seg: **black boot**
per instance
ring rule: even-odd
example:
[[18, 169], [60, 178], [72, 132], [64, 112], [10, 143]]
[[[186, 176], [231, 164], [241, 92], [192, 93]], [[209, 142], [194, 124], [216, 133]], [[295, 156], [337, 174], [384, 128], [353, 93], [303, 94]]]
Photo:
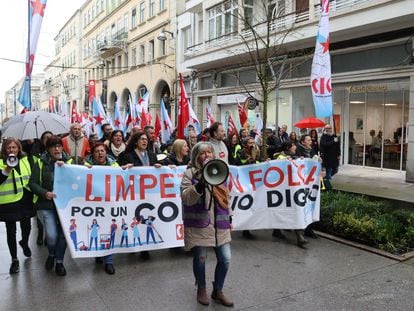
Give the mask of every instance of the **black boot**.
[[244, 238], [252, 240], [255, 239], [254, 235], [252, 234], [251, 233], [249, 230], [243, 230], [242, 234]]
[[319, 238], [317, 237], [319, 236], [315, 233], [313, 229], [312, 230], [309, 226], [305, 229], [304, 234], [307, 238], [308, 237], [315, 239]]
[[308, 243], [308, 242], [305, 238], [303, 234], [303, 230], [295, 230], [295, 232], [297, 239], [297, 245], [302, 248], [303, 248], [306, 243]]
[[23, 242], [23, 240], [20, 240], [19, 243], [20, 246], [22, 247], [24, 255], [27, 257], [31, 257], [32, 254], [27, 242]]
[[17, 259], [13, 259], [9, 270], [9, 273], [12, 274], [18, 273], [20, 269], [19, 262], [19, 260]]
[[272, 236], [277, 238], [286, 240], [287, 238], [284, 234], [281, 229], [274, 229], [272, 233]]

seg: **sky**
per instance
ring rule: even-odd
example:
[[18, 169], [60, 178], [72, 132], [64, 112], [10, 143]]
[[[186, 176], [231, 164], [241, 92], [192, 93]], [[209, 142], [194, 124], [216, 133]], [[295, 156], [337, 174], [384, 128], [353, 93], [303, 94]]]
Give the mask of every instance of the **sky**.
[[[0, 103], [5, 102], [5, 92], [13, 86], [25, 73], [25, 64], [24, 64], [27, 47], [27, 14], [28, 0], [13, 0], [11, 1], [3, 1], [4, 5], [0, 11], [0, 39], [1, 45], [0, 52]], [[35, 58], [33, 74], [42, 72], [44, 67], [53, 60], [55, 47], [54, 38], [65, 23], [86, 0], [48, 0], [43, 21], [40, 35]], [[18, 63], [2, 60], [1, 58], [6, 58], [24, 62]]]

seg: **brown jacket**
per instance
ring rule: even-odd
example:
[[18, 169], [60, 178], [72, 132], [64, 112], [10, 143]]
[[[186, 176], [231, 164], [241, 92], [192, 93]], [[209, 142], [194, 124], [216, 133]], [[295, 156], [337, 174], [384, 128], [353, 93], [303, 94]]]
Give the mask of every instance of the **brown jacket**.
[[[220, 246], [231, 241], [231, 229], [216, 229], [214, 226], [214, 200], [210, 200], [211, 195], [206, 186], [205, 193], [205, 200], [206, 204], [212, 203], [209, 210], [210, 218], [210, 224], [204, 228], [185, 228], [185, 250], [187, 251], [191, 250], [194, 246], [213, 247]], [[181, 184], [181, 196], [183, 204], [188, 205], [195, 205], [202, 195], [197, 192], [192, 181], [194, 179], [200, 179], [201, 173], [194, 168], [188, 168], [183, 176]]]

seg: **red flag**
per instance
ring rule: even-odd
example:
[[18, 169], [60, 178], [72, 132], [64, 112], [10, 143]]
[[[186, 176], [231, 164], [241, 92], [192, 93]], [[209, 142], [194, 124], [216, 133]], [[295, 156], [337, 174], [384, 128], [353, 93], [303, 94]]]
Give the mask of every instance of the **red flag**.
[[141, 118], [141, 128], [145, 128], [145, 126], [147, 126], [151, 125], [152, 121], [152, 115], [150, 113], [142, 111]]
[[178, 117], [177, 134], [177, 138], [182, 139], [184, 139], [184, 132], [187, 125], [190, 120], [189, 105], [188, 99], [181, 73], [180, 74], [180, 95], [179, 108]]
[[72, 124], [79, 121], [79, 118], [77, 108], [77, 104], [75, 100], [73, 102], [72, 100], [72, 105], [71, 116], [70, 121]]
[[56, 113], [55, 102], [55, 98], [54, 96], [50, 96], [49, 99], [49, 112], [54, 113]]
[[210, 127], [211, 125], [215, 123], [215, 121], [212, 115], [211, 111], [211, 107], [212, 106], [208, 105], [206, 107], [206, 116], [207, 120], [206, 127]]
[[154, 128], [155, 132], [154, 135], [156, 139], [158, 138], [161, 130], [161, 124], [159, 114], [158, 112], [156, 115], [155, 123], [155, 127]]
[[231, 116], [232, 115], [229, 115], [228, 120], [227, 136], [228, 138], [231, 134], [235, 133], [234, 134], [238, 135], [238, 132], [233, 120]]
[[93, 98], [96, 97], [96, 90], [95, 86], [96, 84], [95, 80], [89, 80], [88, 82], [89, 98], [88, 97], [89, 103], [91, 103]]
[[238, 108], [240, 123], [242, 127], [244, 127], [246, 122], [247, 122], [247, 118], [248, 119], [246, 111], [243, 106], [239, 103], [238, 104]]

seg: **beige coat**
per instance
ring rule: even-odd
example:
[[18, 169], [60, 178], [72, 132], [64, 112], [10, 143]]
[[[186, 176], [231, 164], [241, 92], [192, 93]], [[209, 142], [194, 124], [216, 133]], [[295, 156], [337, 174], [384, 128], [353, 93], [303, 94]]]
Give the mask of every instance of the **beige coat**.
[[[231, 241], [231, 229], [216, 229], [214, 226], [214, 200], [211, 200], [211, 208], [209, 209], [210, 223], [207, 227], [203, 228], [185, 227], [185, 250], [188, 251], [196, 246], [213, 247], [220, 246]], [[193, 178], [198, 179], [202, 176], [195, 168], [188, 168], [183, 176], [181, 186], [181, 195], [183, 204], [190, 206], [196, 204], [198, 200], [203, 196], [199, 194], [192, 183]], [[209, 204], [211, 195], [206, 186], [205, 193], [205, 200], [206, 204]]]

